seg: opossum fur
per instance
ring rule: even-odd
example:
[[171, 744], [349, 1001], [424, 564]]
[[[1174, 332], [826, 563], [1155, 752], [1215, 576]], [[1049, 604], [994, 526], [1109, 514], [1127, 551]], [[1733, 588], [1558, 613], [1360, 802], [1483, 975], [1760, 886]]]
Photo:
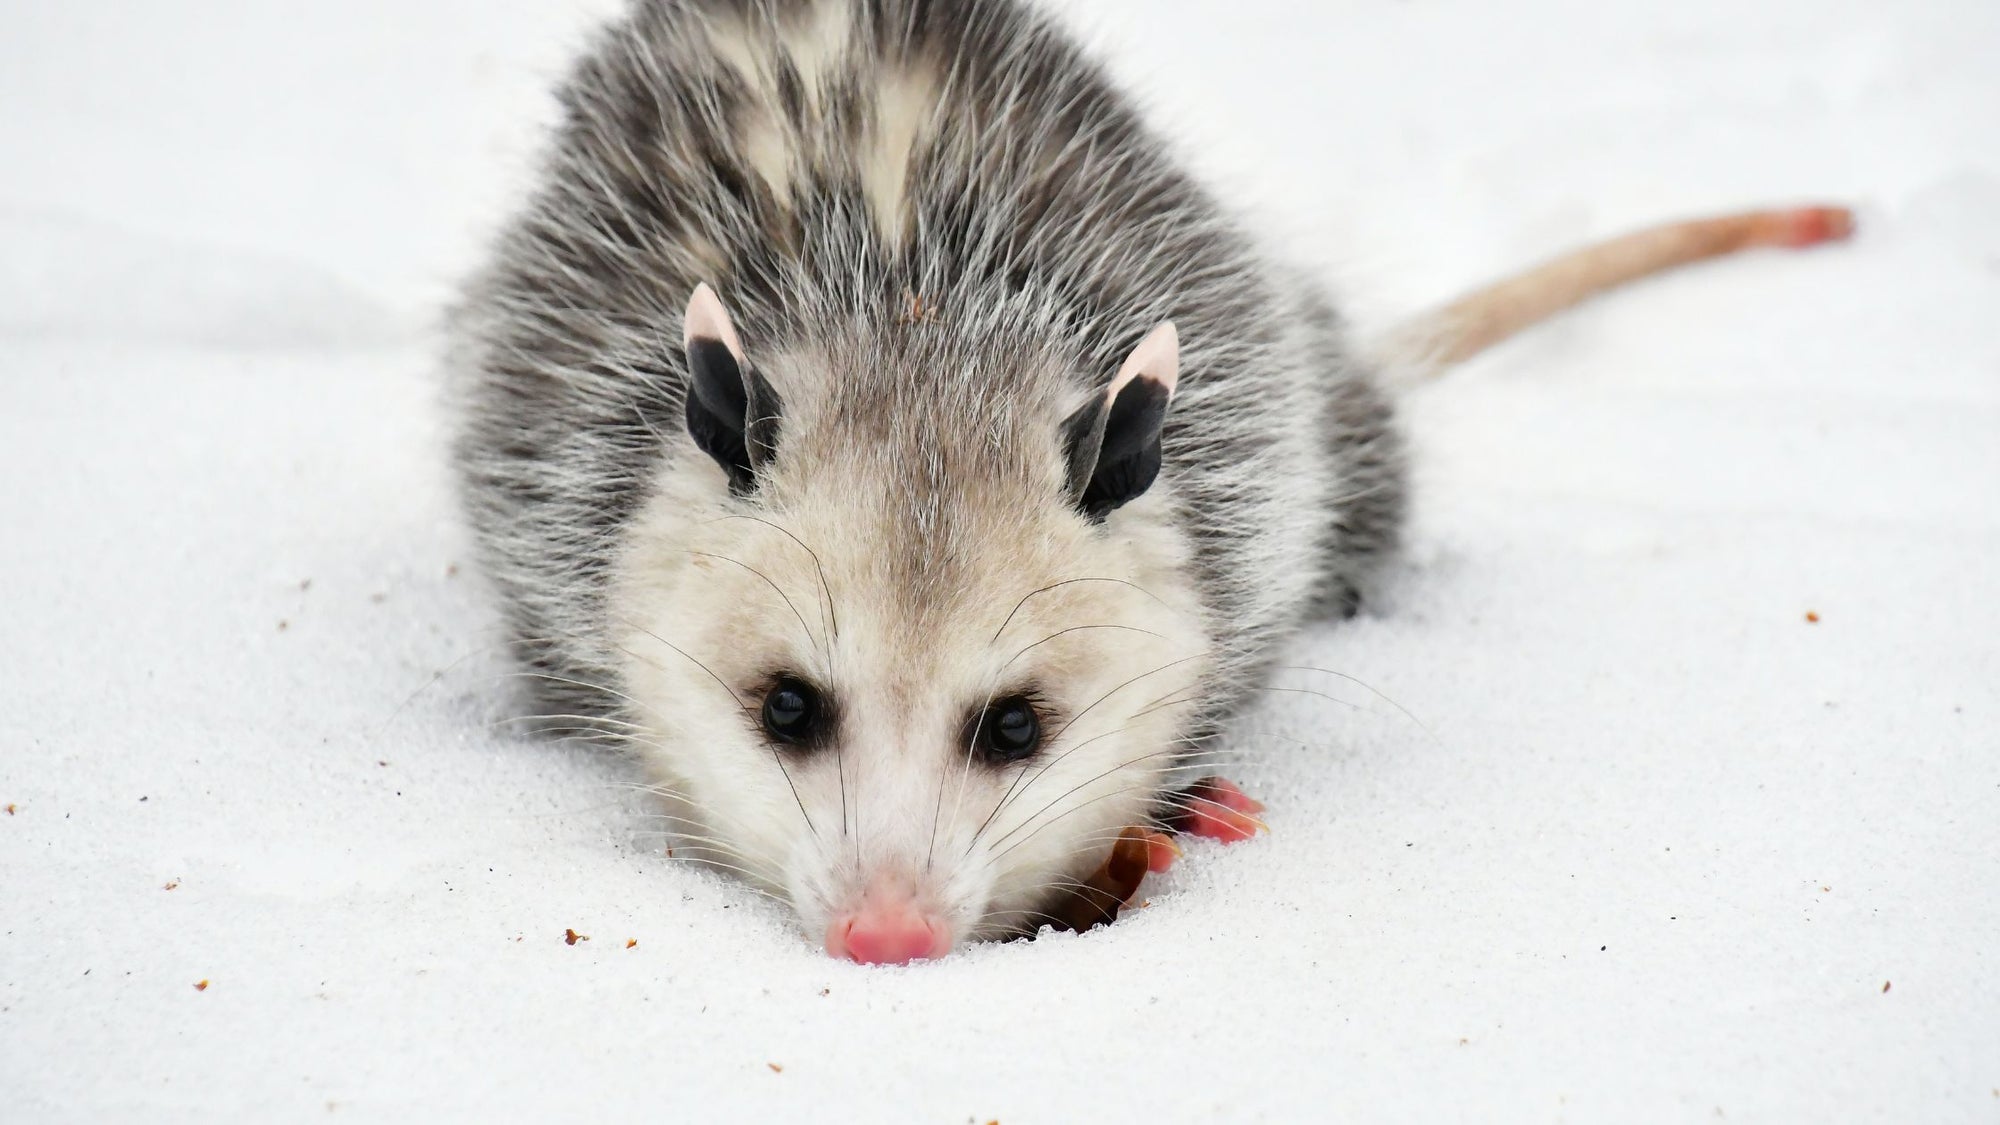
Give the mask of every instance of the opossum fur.
[[[1270, 259], [1047, 16], [1012, 0], [642, 0], [598, 38], [561, 88], [563, 115], [531, 197], [466, 292], [455, 317], [456, 462], [463, 500], [542, 716], [573, 716], [633, 748], [651, 783], [673, 797], [692, 847], [791, 901], [810, 934], [880, 880], [899, 881], [963, 941], [1033, 929], [1048, 898], [1098, 862], [1120, 828], [1167, 816], [1194, 760], [1259, 681], [1285, 638], [1326, 612], [1348, 609], [1395, 544], [1406, 501], [1402, 457], [1389, 407], [1313, 280]], [[1067, 425], [1167, 323], [1177, 365], [1153, 486], [1108, 511], [1080, 504]], [[715, 325], [780, 405], [749, 477], [735, 476], [689, 436], [688, 309], [704, 282], [720, 299]], [[827, 744], [802, 749], [766, 737], [757, 706], [781, 676], [816, 685], [832, 718]], [[992, 765], [968, 744], [984, 709], [1013, 694], [1032, 699], [1047, 739], [1031, 759]]]

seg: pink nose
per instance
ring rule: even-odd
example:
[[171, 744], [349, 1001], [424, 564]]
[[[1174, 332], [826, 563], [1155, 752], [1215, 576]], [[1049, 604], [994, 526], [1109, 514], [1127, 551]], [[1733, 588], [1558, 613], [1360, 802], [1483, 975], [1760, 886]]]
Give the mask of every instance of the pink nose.
[[952, 947], [949, 927], [940, 920], [925, 916], [908, 903], [884, 904], [870, 900], [860, 912], [836, 917], [829, 926], [825, 941], [829, 955], [865, 964], [904, 964], [917, 960], [943, 956]]

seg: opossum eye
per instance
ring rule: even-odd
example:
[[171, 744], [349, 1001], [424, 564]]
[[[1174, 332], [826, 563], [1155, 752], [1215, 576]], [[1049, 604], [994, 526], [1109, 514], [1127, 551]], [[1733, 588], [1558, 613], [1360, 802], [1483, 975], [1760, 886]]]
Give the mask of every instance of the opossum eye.
[[1173, 323], [1161, 323], [1135, 348], [1104, 392], [1077, 411], [1064, 423], [1071, 499], [1093, 522], [1144, 493], [1155, 481], [1162, 462], [1161, 430], [1178, 380], [1178, 339]]
[[807, 683], [788, 677], [778, 680], [765, 697], [762, 708], [762, 721], [768, 733], [780, 741], [796, 744], [809, 741], [817, 734], [823, 709], [818, 692]]
[[988, 759], [1000, 762], [1018, 761], [1033, 754], [1041, 742], [1040, 719], [1034, 708], [1025, 697], [1016, 696], [1001, 701], [989, 708], [985, 715], [980, 734], [983, 749]]

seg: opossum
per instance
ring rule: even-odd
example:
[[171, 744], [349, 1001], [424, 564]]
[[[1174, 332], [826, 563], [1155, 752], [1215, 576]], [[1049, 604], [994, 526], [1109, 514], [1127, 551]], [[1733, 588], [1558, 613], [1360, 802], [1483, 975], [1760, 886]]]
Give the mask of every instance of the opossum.
[[[564, 113], [534, 190], [455, 309], [456, 475], [538, 716], [627, 746], [680, 827], [681, 847], [781, 897], [829, 954], [877, 964], [940, 956], [961, 943], [1036, 931], [1129, 827], [1175, 825], [1212, 748], [1287, 639], [1315, 619], [1352, 613], [1396, 548], [1408, 501], [1403, 448], [1379, 374], [1309, 272], [1271, 259], [1049, 17], [1016, 0], [638, 0], [586, 53], [560, 89]], [[1415, 367], [1446, 365], [1591, 292], [1671, 264], [1754, 244], [1802, 244], [1846, 233], [1845, 212], [1810, 208], [1665, 228], [1572, 256], [1470, 297], [1408, 330], [1394, 350]]]

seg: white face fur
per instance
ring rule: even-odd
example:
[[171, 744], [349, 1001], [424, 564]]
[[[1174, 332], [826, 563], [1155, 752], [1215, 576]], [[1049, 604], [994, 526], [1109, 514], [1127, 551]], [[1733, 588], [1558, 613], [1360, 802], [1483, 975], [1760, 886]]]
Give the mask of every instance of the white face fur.
[[[815, 941], [878, 898], [910, 903], [939, 929], [938, 953], [957, 943], [1034, 930], [1057, 893], [1100, 865], [1121, 829], [1141, 823], [1176, 781], [1186, 704], [1207, 668], [1208, 641], [1186, 572], [1187, 547], [1165, 516], [1170, 499], [1159, 487], [1093, 523], [1069, 495], [1059, 420], [1029, 420], [979, 446], [994, 459], [973, 488], [923, 489], [885, 465], [882, 448], [836, 424], [832, 407], [808, 392], [826, 356], [772, 356], [762, 365], [785, 406], [777, 454], [758, 466], [754, 495], [732, 493], [725, 470], [697, 449], [671, 461], [624, 545], [609, 610], [646, 770], [673, 801], [691, 854], [714, 860], [788, 900]], [[688, 324], [742, 353], [720, 305], [697, 295]]]

